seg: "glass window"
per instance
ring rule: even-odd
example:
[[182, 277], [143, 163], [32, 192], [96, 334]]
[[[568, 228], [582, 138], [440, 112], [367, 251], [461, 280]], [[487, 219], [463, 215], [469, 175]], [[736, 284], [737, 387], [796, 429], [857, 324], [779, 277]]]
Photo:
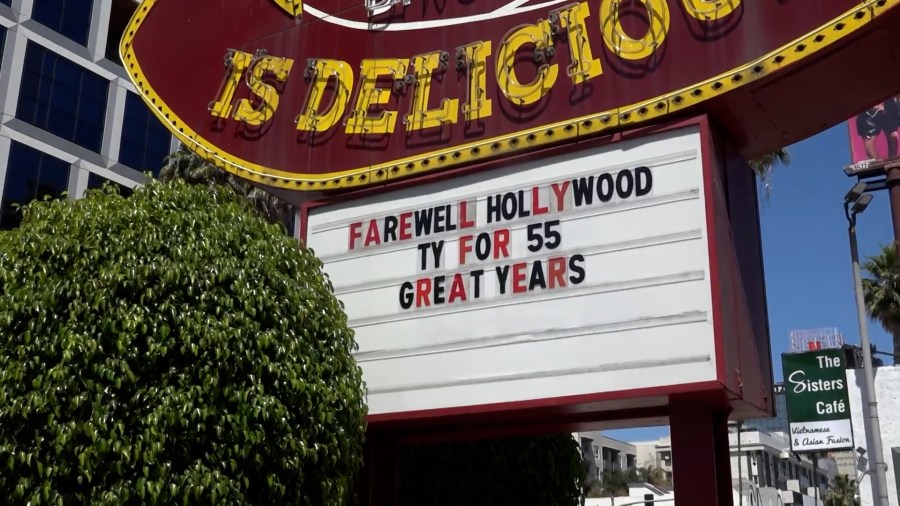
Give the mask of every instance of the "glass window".
[[2, 207], [0, 214], [0, 229], [7, 230], [18, 226], [21, 221], [21, 214], [14, 204], [23, 205], [48, 195], [53, 198], [61, 198], [63, 193], [67, 190], [70, 168], [70, 164], [20, 143], [13, 141], [11, 147], [3, 192]]
[[17, 113], [17, 118], [88, 149], [99, 153], [102, 143], [108, 88], [108, 81], [35, 43], [29, 42], [27, 47]]
[[32, 18], [36, 21], [82, 45], [87, 44], [90, 27], [93, 0], [35, 0], [33, 9]]
[[123, 36], [126, 28], [133, 14], [137, 8], [138, 3], [133, 0], [112, 0], [110, 11], [109, 27], [105, 55], [107, 59], [116, 63], [122, 65], [119, 53], [119, 43]]
[[126, 100], [121, 145], [118, 161], [141, 172], [150, 171], [157, 177], [164, 164], [164, 158], [170, 154], [171, 140], [171, 135], [138, 96], [129, 92]]
[[125, 197], [132, 195], [133, 189], [115, 182], [107, 179], [94, 173], [89, 174], [87, 189], [100, 189], [105, 183], [110, 182], [118, 186], [120, 195], [127, 196]]
[[[3, 52], [5, 47], [5, 42], [7, 31], [5, 27], [0, 26], [0, 63], [2, 63]], [[0, 0], [0, 3], [6, 3], [2, 0]]]

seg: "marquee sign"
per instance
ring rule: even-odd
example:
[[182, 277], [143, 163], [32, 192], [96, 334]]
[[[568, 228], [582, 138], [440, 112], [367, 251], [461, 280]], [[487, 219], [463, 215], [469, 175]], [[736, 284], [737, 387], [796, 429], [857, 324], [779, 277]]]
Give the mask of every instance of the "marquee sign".
[[[854, 34], [892, 9], [900, 0], [781, 1], [777, 0], [439, 0], [243, 0], [235, 3], [218, 0], [144, 0], [132, 20], [121, 43], [122, 61], [140, 93], [157, 115], [188, 146], [231, 172], [268, 185], [294, 190], [325, 190], [361, 187], [609, 132], [685, 111], [722, 110], [747, 106], [736, 90], [763, 80]], [[797, 116], [791, 108], [741, 110], [742, 122], [765, 113], [767, 120]]]
[[722, 343], [753, 340], [742, 298], [745, 288], [730, 272], [735, 265], [728, 251], [727, 219], [713, 165], [703, 162], [707, 142], [696, 125], [655, 135], [420, 185], [412, 188], [308, 208], [305, 240], [320, 258], [354, 330], [359, 349], [356, 355], [367, 385], [370, 422], [389, 421], [408, 414], [446, 410], [463, 413], [474, 407], [513, 403], [553, 403], [562, 398], [617, 396], [627, 392], [673, 391], [677, 389], [728, 388], [734, 370], [743, 370], [744, 399], [759, 403], [764, 391], [753, 380], [757, 366]]

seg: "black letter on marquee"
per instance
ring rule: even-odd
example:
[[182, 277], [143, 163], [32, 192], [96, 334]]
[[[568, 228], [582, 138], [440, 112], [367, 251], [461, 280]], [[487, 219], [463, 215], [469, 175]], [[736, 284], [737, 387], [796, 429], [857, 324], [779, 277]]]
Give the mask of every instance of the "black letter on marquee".
[[495, 196], [488, 196], [487, 201], [487, 223], [492, 223], [501, 221], [501, 216], [502, 198], [499, 194]]
[[445, 290], [445, 284], [446, 276], [441, 275], [434, 278], [434, 301], [435, 305], [445, 304], [444, 292]]
[[569, 269], [573, 274], [569, 276], [570, 284], [575, 285], [581, 284], [584, 281], [586, 276], [584, 268], [581, 264], [585, 261], [584, 256], [580, 254], [575, 254], [569, 260]]
[[478, 235], [476, 239], [475, 251], [477, 259], [480, 261], [485, 261], [490, 257], [491, 249], [491, 238], [489, 233], [483, 232]]
[[413, 303], [413, 285], [410, 281], [405, 281], [401, 286], [399, 297], [400, 301], [401, 308], [405, 310], [410, 308]]
[[574, 199], [576, 207], [580, 207], [585, 204], [590, 205], [592, 204], [594, 183], [594, 176], [590, 176], [589, 178], [574, 179], [572, 182]]
[[500, 294], [502, 295], [506, 293], [506, 283], [509, 275], [510, 269], [510, 265], [500, 266], [495, 267], [496, 272], [500, 290]]
[[398, 224], [398, 220], [396, 216], [388, 216], [385, 218], [384, 235], [384, 243], [397, 241], [397, 237], [396, 233]]
[[431, 243], [431, 248], [433, 252], [434, 256], [435, 268], [441, 268], [442, 251], [444, 244], [444, 240], [439, 241]]
[[515, 193], [509, 192], [503, 195], [502, 211], [504, 220], [510, 221], [516, 218], [517, 214], [517, 206]]
[[415, 233], [416, 237], [430, 234], [432, 229], [433, 207], [428, 209], [420, 210], [415, 211]]
[[476, 299], [480, 298], [480, 292], [482, 277], [484, 273], [483, 269], [470, 272], [470, 277], [475, 279], [475, 283], [473, 293], [473, 298]]
[[546, 289], [547, 286], [543, 270], [542, 260], [538, 260], [534, 262], [530, 279], [529, 287], [529, 291], [533, 291], [537, 288]]
[[634, 190], [634, 178], [630, 170], [623, 170], [618, 173], [616, 180], [616, 187], [618, 195], [621, 199], [625, 199], [629, 198]]
[[434, 209], [434, 233], [443, 233], [445, 230], [444, 219], [445, 221], [445, 207], [441, 206]]
[[612, 175], [608, 173], [605, 173], [599, 176], [597, 186], [597, 194], [601, 202], [609, 202], [612, 198], [615, 191], [615, 184]]
[[420, 263], [420, 270], [423, 271], [427, 270], [427, 254], [430, 247], [430, 243], [422, 243], [417, 246], [420, 253], [421, 262]]
[[637, 182], [636, 187], [636, 196], [640, 197], [648, 194], [652, 191], [653, 179], [652, 171], [646, 166], [635, 168]]

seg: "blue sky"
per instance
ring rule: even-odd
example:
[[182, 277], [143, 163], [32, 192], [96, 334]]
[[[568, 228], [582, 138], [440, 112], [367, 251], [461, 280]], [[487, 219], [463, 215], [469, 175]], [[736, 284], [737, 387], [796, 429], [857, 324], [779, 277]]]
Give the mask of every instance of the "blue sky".
[[[835, 327], [843, 333], [846, 342], [859, 345], [859, 335], [855, 307], [847, 230], [842, 205], [843, 197], [855, 181], [844, 174], [842, 169], [850, 161], [849, 144], [846, 125], [840, 125], [790, 147], [791, 165], [776, 168], [771, 193], [767, 198], [761, 190], [760, 206], [772, 353], [776, 380], [782, 379], [780, 354], [789, 350], [791, 330]], [[872, 203], [858, 221], [858, 235], [861, 257], [877, 254], [880, 244], [890, 242], [893, 236], [887, 191], [876, 192]], [[654, 439], [669, 432], [667, 428], [644, 428], [608, 432], [611, 437], [632, 441]], [[892, 352], [892, 338], [876, 323], [868, 322], [870, 338], [879, 351]]]

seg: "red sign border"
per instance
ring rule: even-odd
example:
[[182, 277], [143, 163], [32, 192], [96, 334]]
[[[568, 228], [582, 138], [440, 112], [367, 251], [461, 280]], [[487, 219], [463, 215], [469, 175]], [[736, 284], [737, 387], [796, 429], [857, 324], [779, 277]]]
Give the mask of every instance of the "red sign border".
[[679, 112], [756, 81], [762, 77], [782, 70], [853, 34], [898, 4], [900, 0], [868, 0], [817, 29], [751, 62], [693, 85], [639, 103], [491, 138], [475, 141], [409, 157], [343, 171], [318, 174], [303, 174], [272, 169], [239, 158], [218, 148], [189, 127], [165, 102], [156, 92], [143, 72], [132, 47], [134, 37], [158, 0], [145, 0], [134, 13], [120, 43], [120, 57], [132, 82], [147, 105], [176, 138], [207, 161], [235, 175], [269, 186], [297, 191], [321, 191], [357, 189], [432, 172], [488, 160], [541, 147], [588, 138], [623, 128], [632, 128], [656, 119]]
[[[684, 394], [696, 394], [720, 400], [733, 408], [733, 415], [743, 419], [772, 416], [774, 406], [771, 354], [767, 348], [765, 357], [769, 365], [769, 377], [754, 377], [750, 368], [745, 369], [740, 356], [746, 348], [737, 347], [739, 357], [728, 354], [723, 317], [728, 315], [723, 295], [721, 278], [726, 274], [718, 261], [724, 257], [733, 265], [737, 262], [732, 251], [722, 247], [721, 240], [730, 241], [731, 234], [722, 234], [716, 225], [716, 216], [727, 216], [716, 205], [723, 200], [714, 198], [723, 189], [716, 173], [720, 164], [715, 143], [715, 131], [707, 115], [671, 120], [662, 124], [645, 126], [622, 132], [612, 139], [594, 139], [580, 148], [573, 146], [555, 146], [550, 150], [553, 155], [650, 135], [697, 126], [701, 138], [700, 157], [702, 163], [707, 234], [706, 240], [710, 263], [709, 281], [711, 289], [713, 324], [713, 344], [715, 352], [715, 378], [710, 380], [632, 389], [476, 405], [366, 415], [370, 430], [387, 430], [409, 426], [435, 425], [462, 418], [471, 423], [494, 421], [498, 418], [526, 426], [532, 418], [556, 417], [561, 426], [575, 430], [576, 426], [569, 426], [575, 419], [588, 418], [597, 414], [591, 407], [597, 403], [618, 402], [664, 398], [663, 404], [648, 409], [664, 411], [671, 402], [671, 397]], [[384, 186], [351, 193], [332, 195], [302, 203], [299, 210], [299, 238], [305, 245], [309, 229], [308, 222], [310, 210], [351, 201], [377, 194], [388, 193], [448, 178], [459, 177], [476, 169], [472, 167], [459, 167], [450, 171], [430, 174], [415, 180], [395, 180]], [[609, 413], [621, 411], [617, 408], [602, 408], [600, 412]], [[523, 161], [544, 154], [523, 154]], [[750, 325], [750, 320], [735, 320], [735, 324]], [[755, 390], [758, 381], [762, 383], [760, 392]]]

